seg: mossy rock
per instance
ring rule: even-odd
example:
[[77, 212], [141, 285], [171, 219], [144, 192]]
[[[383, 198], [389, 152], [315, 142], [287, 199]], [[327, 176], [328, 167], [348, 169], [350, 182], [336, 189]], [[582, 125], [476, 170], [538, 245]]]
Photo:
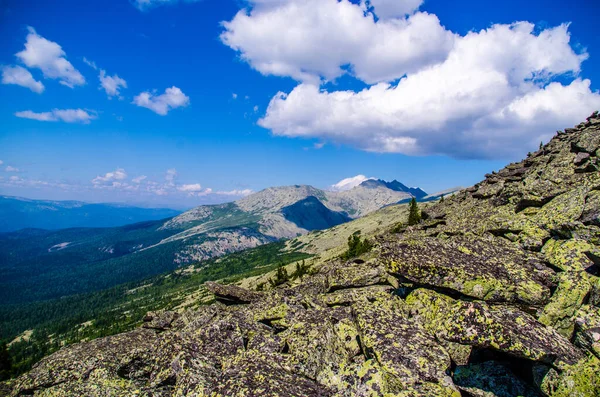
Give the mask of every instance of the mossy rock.
[[411, 239], [406, 238], [384, 244], [382, 248], [382, 256], [388, 260], [389, 271], [418, 285], [424, 285], [450, 289], [467, 296], [491, 302], [522, 302], [533, 305], [540, 305], [546, 303], [550, 297], [551, 279], [553, 272], [542, 264], [538, 258], [504, 239], [491, 236], [482, 237], [471, 235], [457, 236], [446, 239], [429, 238]]
[[561, 273], [557, 276], [558, 286], [549, 303], [542, 310], [538, 318], [541, 323], [552, 327], [569, 340], [573, 333], [575, 325], [573, 319], [573, 317], [583, 304], [586, 298], [588, 297], [592, 287], [588, 273], [581, 271], [575, 272], [572, 271]]

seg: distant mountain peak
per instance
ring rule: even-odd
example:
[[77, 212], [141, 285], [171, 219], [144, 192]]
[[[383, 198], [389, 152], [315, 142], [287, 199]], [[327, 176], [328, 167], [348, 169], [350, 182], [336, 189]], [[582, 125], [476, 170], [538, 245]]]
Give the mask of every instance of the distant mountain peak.
[[394, 191], [401, 192], [405, 192], [410, 194], [416, 198], [420, 199], [428, 195], [426, 192], [420, 188], [416, 187], [409, 187], [396, 180], [390, 182], [380, 179], [369, 179], [364, 181], [359, 185], [367, 188], [371, 188], [384, 187]]

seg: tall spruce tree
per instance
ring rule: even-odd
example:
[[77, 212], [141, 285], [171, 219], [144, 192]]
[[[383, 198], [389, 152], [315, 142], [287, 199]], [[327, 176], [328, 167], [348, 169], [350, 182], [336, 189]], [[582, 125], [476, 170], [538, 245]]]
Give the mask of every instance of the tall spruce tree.
[[418, 206], [416, 199], [413, 197], [410, 203], [409, 210], [408, 225], [415, 225], [419, 223], [421, 219], [421, 215]]

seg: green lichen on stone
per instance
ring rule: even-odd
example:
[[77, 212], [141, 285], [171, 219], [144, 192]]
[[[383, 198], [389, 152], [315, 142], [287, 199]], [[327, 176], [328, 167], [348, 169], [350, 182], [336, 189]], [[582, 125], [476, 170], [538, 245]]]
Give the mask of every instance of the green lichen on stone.
[[585, 253], [595, 249], [594, 246], [585, 240], [575, 239], [563, 240], [549, 239], [543, 247], [542, 252], [548, 262], [560, 269], [566, 271], [575, 271], [584, 270], [593, 264]]
[[571, 271], [562, 273], [557, 276], [558, 286], [549, 303], [543, 308], [538, 318], [541, 323], [552, 327], [565, 337], [570, 339], [574, 330], [574, 323], [572, 318], [577, 312], [583, 304], [585, 299], [589, 294], [591, 289], [590, 276], [584, 271], [575, 272]]
[[553, 371], [543, 380], [540, 389], [547, 395], [558, 397], [587, 397], [600, 395], [600, 361], [595, 357], [588, 357], [571, 366], [563, 367], [560, 375]]

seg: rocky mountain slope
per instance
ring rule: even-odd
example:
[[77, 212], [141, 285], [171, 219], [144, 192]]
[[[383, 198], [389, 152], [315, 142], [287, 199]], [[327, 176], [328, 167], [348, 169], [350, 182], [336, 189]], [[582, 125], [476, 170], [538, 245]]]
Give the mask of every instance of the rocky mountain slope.
[[375, 250], [360, 260], [315, 262], [308, 277], [264, 292], [217, 284], [207, 285], [220, 303], [179, 314], [172, 312], [148, 314], [144, 327], [131, 332], [66, 348], [43, 360], [36, 368], [7, 387], [13, 395], [188, 395], [253, 396], [264, 395], [317, 396], [438, 395], [496, 396], [537, 395], [596, 395], [600, 390], [600, 346], [600, 285], [598, 277], [600, 233], [600, 178], [598, 167], [600, 118], [592, 117], [586, 123], [561, 133], [541, 150], [495, 174], [488, 175], [485, 181], [426, 210], [424, 222], [395, 234], [380, 233]]
[[[346, 262], [327, 252], [311, 260], [309, 273], [274, 287], [259, 282], [259, 278], [241, 281], [239, 285], [205, 284], [218, 302], [183, 312], [155, 312], [146, 314], [143, 326], [133, 331], [67, 347], [41, 361], [31, 372], [3, 386], [8, 395], [171, 396], [597, 396], [600, 390], [600, 118], [596, 113], [578, 127], [560, 132], [547, 145], [524, 160], [489, 175], [482, 182], [424, 210], [421, 224], [378, 233], [373, 251]], [[314, 233], [297, 240], [310, 241]]]
[[93, 204], [76, 201], [63, 201], [35, 200], [17, 197], [0, 196], [0, 232], [8, 232], [28, 228], [50, 229], [54, 230], [59, 229], [78, 227], [115, 227], [133, 223], [170, 218], [181, 213], [180, 211], [169, 209], [142, 208], [120, 204]]

